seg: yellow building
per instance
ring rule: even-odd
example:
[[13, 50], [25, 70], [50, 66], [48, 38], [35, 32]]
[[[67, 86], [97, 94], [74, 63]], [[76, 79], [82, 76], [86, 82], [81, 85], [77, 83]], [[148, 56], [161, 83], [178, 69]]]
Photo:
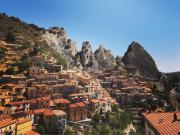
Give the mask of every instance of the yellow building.
[[16, 120], [10, 119], [12, 118], [6, 118], [8, 119], [1, 120], [0, 123], [0, 135], [6, 134], [10, 133], [8, 134], [13, 134], [14, 135], [15, 133], [16, 124]]
[[16, 131], [16, 135], [24, 135], [28, 132], [32, 130], [32, 123], [33, 125], [32, 119], [28, 118], [20, 118], [17, 120]]

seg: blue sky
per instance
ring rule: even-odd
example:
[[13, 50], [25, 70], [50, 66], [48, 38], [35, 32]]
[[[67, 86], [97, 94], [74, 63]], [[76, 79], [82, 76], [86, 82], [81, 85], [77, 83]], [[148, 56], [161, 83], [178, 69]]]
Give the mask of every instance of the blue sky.
[[164, 72], [176, 71], [180, 71], [180, 1], [178, 0], [108, 0], [0, 0], [0, 12], [4, 12], [11, 16], [16, 16], [25, 21], [31, 23], [47, 28], [53, 26], [57, 26], [64, 27], [68, 34], [68, 37], [76, 41], [79, 49], [80, 49], [82, 42], [88, 40], [94, 49], [98, 48], [102, 43], [106, 49], [110, 49], [114, 55], [123, 55], [132, 41], [137, 41], [153, 56], [159, 69]]

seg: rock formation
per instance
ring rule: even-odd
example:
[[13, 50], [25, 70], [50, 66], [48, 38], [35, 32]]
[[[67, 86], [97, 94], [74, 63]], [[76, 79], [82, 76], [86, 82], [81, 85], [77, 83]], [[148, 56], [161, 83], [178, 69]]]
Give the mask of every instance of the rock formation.
[[114, 66], [114, 60], [113, 55], [112, 55], [110, 50], [106, 50], [101, 44], [99, 48], [99, 49], [96, 50], [94, 54], [96, 59], [98, 62], [98, 67], [103, 70], [109, 70], [113, 68]]
[[97, 61], [95, 59], [91, 46], [89, 42], [88, 41], [84, 41], [82, 45], [82, 49], [81, 50], [78, 54], [80, 59], [80, 62], [83, 68], [88, 69], [97, 69], [98, 67]]
[[155, 62], [148, 52], [138, 43], [136, 42], [132, 42], [129, 47], [127, 51], [124, 55], [122, 59], [126, 66], [126, 67], [131, 66], [135, 67], [137, 71], [138, 70], [142, 76], [149, 78], [157, 79], [159, 74], [159, 72], [156, 66]]
[[67, 35], [64, 29], [65, 28], [53, 27], [51, 28], [47, 29], [49, 30], [44, 30], [42, 33], [42, 40], [45, 40], [47, 42], [49, 46], [53, 47], [55, 51], [56, 50], [59, 53], [65, 57], [68, 63], [68, 65], [70, 64], [74, 64], [74, 62], [72, 58], [76, 55], [77, 51], [76, 44], [77, 43], [71, 40], [72, 39], [67, 39]]

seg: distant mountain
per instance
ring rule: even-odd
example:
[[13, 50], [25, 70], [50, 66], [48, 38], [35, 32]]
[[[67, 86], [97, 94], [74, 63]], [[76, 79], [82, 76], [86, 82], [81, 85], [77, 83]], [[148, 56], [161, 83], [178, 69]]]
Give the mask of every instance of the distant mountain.
[[180, 71], [178, 72], [173, 72], [167, 73], [165, 74], [169, 77], [175, 77], [176, 76], [180, 78]]
[[129, 46], [127, 51], [124, 55], [122, 59], [122, 60], [126, 66], [126, 67], [130, 66], [134, 66], [140, 73], [143, 76], [148, 78], [152, 78], [157, 79], [159, 76], [159, 72], [155, 63], [155, 62], [148, 52], [138, 43], [136, 42], [132, 42]]
[[[172, 72], [170, 73], [166, 73], [166, 75], [168, 79], [167, 78], [168, 82], [168, 86], [171, 88], [175, 87], [180, 94], [180, 72]], [[180, 101], [180, 96], [179, 98], [179, 103]]]

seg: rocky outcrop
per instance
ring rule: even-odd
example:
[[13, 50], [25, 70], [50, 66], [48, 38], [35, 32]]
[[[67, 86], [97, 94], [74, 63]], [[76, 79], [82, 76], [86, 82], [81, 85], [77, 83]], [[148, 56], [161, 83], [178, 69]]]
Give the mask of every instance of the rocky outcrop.
[[63, 52], [64, 47], [67, 45], [67, 36], [65, 30], [62, 28], [57, 27], [53, 27], [51, 28], [50, 28], [46, 30], [43, 31], [42, 35], [42, 39], [46, 41], [48, 44], [48, 45], [52, 46], [55, 50], [62, 54]]
[[124, 70], [125, 69], [125, 65], [122, 60], [122, 57], [118, 56], [116, 56], [115, 61], [116, 63], [114, 67], [115, 70]]
[[82, 64], [81, 65], [84, 69], [91, 70], [109, 70], [113, 68], [115, 63], [113, 55], [112, 55], [110, 50], [105, 49], [102, 45], [93, 53], [90, 43], [88, 41], [84, 41], [86, 42], [83, 42], [81, 51], [78, 53], [76, 57], [77, 57], [76, 63], [77, 63], [76, 65]]
[[148, 52], [138, 43], [136, 42], [132, 42], [129, 47], [127, 51], [124, 55], [122, 59], [122, 60], [124, 63], [126, 67], [134, 67], [139, 71], [141, 75], [147, 78], [158, 79], [159, 73], [159, 72], [156, 66], [155, 62]]
[[78, 54], [80, 63], [81, 63], [82, 67], [89, 70], [93, 69], [97, 69], [98, 68], [98, 64], [96, 60], [95, 59], [91, 46], [89, 42], [88, 41], [84, 41], [82, 45], [82, 49], [81, 50]]
[[65, 57], [68, 63], [68, 65], [74, 63], [73, 58], [76, 54], [77, 53], [76, 42], [71, 40], [72, 39], [67, 39], [67, 35], [64, 29], [65, 28], [53, 27], [43, 31], [42, 34], [42, 40], [45, 40], [48, 44], [50, 46], [54, 48], [57, 52]]
[[114, 58], [110, 50], [106, 50], [101, 44], [99, 48], [99, 49], [96, 50], [94, 54], [96, 59], [97, 60], [99, 69], [105, 70], [109, 70], [113, 68], [115, 64], [114, 62]]

